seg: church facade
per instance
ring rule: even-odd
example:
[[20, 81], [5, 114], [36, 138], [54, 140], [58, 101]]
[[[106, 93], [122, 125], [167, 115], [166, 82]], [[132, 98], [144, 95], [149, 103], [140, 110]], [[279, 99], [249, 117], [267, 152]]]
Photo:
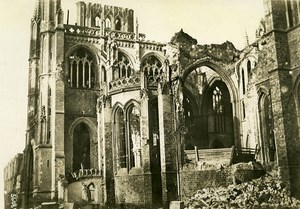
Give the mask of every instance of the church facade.
[[[28, 86], [28, 118], [25, 149], [21, 160], [21, 168], [15, 171], [10, 165], [5, 169], [6, 179], [12, 179], [5, 195], [16, 195], [15, 204], [17, 208], [146, 208], [168, 207], [169, 202], [186, 198], [202, 187], [214, 185], [220, 186], [229, 184], [221, 171], [205, 171], [193, 166], [188, 158], [194, 153], [197, 162], [201, 162], [202, 157], [211, 161], [224, 158], [235, 150], [255, 150], [255, 160], [261, 162], [267, 171], [272, 171], [288, 184], [293, 195], [299, 195], [300, 174], [300, 102], [300, 77], [299, 2], [287, 0], [264, 0], [265, 14], [256, 32], [257, 40], [240, 51], [229, 41], [222, 44], [201, 45], [182, 30], [175, 34], [168, 44], [147, 41], [144, 34], [139, 33], [132, 9], [81, 2], [77, 3], [77, 25], [64, 24], [60, 0], [39, 0], [32, 18]], [[10, 208], [11, 196], [6, 196], [6, 206]]]

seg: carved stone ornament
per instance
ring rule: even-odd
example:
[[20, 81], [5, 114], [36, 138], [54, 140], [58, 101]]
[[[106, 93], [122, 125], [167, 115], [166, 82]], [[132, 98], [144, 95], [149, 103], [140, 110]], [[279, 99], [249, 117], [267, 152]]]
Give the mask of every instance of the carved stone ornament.
[[148, 93], [149, 93], [147, 89], [144, 88], [140, 90], [140, 96], [142, 100], [148, 99], [149, 97], [148, 98]]
[[168, 85], [169, 83], [164, 79], [160, 80], [158, 82], [158, 89], [157, 87], [158, 94], [168, 94], [170, 92], [169, 89], [170, 86]]
[[63, 76], [64, 78], [63, 74], [63, 70], [62, 63], [58, 63], [56, 68], [55, 75], [56, 80], [63, 80]]
[[112, 108], [110, 107], [112, 106], [111, 103], [111, 96], [109, 95], [105, 96], [107, 95], [104, 95], [100, 96], [97, 102], [98, 102], [97, 108], [99, 109], [99, 112], [103, 111], [102, 110], [102, 108], [101, 108], [103, 104], [104, 109], [106, 106], [107, 108], [107, 103], [109, 105], [108, 107]]
[[46, 120], [46, 115], [45, 106], [43, 105], [41, 109], [40, 121], [43, 122]]

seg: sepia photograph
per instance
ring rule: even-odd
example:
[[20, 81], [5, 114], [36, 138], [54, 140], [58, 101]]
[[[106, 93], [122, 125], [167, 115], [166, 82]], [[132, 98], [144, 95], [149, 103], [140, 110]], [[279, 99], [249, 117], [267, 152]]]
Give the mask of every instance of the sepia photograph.
[[161, 209], [259, 208], [271, 209], [276, 208], [297, 209], [300, 205], [300, 0], [155, 0], [151, 1], [133, 0], [0, 0], [1, 53], [0, 60], [0, 113], [1, 150], [0, 155], [0, 208], [9, 209]]

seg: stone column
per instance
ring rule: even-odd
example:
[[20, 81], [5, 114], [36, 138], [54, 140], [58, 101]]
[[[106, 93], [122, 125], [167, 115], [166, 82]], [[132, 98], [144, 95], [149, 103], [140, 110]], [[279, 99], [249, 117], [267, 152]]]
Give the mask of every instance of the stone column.
[[175, 136], [174, 123], [174, 111], [172, 97], [169, 93], [169, 89], [166, 84], [160, 83], [158, 87], [158, 101], [159, 119], [160, 141], [161, 163], [162, 187], [162, 194], [163, 194], [162, 198], [164, 206], [167, 207], [169, 202], [177, 199], [177, 172], [176, 154], [177, 156], [176, 147], [177, 145]]
[[112, 125], [112, 115], [111, 98], [112, 97], [103, 95], [101, 98], [100, 107], [100, 114], [99, 114], [101, 118], [100, 121], [101, 121], [100, 128], [100, 141], [102, 149], [101, 152], [102, 154], [98, 157], [101, 157], [103, 172], [102, 170], [104, 182], [104, 194], [103, 200], [104, 198], [104, 203], [108, 205], [114, 205], [114, 175], [113, 164], [114, 164], [113, 152]]
[[52, 182], [51, 187], [52, 192], [51, 197], [54, 201], [58, 201], [58, 184], [60, 179], [65, 177], [65, 167], [64, 144], [64, 134], [65, 132], [64, 127], [65, 123], [64, 119], [65, 117], [64, 113], [65, 107], [64, 94], [65, 90], [64, 83], [63, 67], [64, 53], [64, 33], [63, 28], [56, 27], [55, 36], [55, 57], [54, 64], [55, 68], [51, 78], [51, 87], [52, 91], [51, 104], [51, 109], [53, 110], [51, 114], [51, 132], [52, 154]]
[[286, 182], [290, 182], [291, 192], [296, 195], [299, 194], [300, 174], [300, 159], [299, 155], [300, 149], [300, 145], [299, 141], [297, 137], [299, 136], [297, 125], [296, 105], [295, 104], [293, 94], [293, 86], [292, 77], [287, 69], [276, 69], [270, 73], [270, 85], [272, 86], [271, 93], [272, 106], [274, 121], [274, 134], [276, 146], [277, 161], [278, 167], [278, 174], [281, 179]]
[[141, 92], [141, 138], [141, 150], [142, 162], [143, 172], [145, 173], [149, 173], [150, 171], [150, 153], [149, 134], [149, 103], [148, 92], [146, 89], [142, 89]]

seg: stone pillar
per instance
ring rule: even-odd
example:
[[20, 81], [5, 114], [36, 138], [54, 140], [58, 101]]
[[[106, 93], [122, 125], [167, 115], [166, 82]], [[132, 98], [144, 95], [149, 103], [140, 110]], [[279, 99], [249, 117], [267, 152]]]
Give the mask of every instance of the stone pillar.
[[287, 69], [278, 69], [270, 72], [270, 85], [272, 86], [271, 93], [272, 106], [274, 121], [274, 134], [276, 146], [277, 161], [278, 167], [278, 174], [281, 179], [286, 182], [290, 182], [291, 190], [292, 194], [299, 195], [300, 175], [300, 159], [299, 155], [300, 149], [300, 144], [297, 138], [299, 133], [298, 132], [297, 124], [296, 107], [294, 100], [293, 93], [293, 86], [292, 77]]
[[98, 157], [102, 156], [101, 162], [102, 160], [103, 176], [104, 181], [105, 179], [104, 186], [104, 195], [103, 199], [105, 204], [110, 206], [115, 204], [114, 185], [114, 181], [113, 164], [114, 160], [113, 155], [113, 151], [112, 146], [113, 148], [112, 129], [112, 115], [111, 98], [112, 97], [103, 95], [101, 98], [100, 107], [101, 112], [99, 114], [101, 118], [100, 121], [101, 121], [100, 134], [100, 141], [102, 148], [101, 153], [104, 153]]
[[160, 141], [161, 163], [162, 187], [162, 194], [163, 194], [162, 198], [164, 207], [168, 207], [168, 203], [173, 200], [176, 200], [178, 196], [177, 193], [177, 168], [176, 157], [177, 153], [176, 148], [177, 145], [175, 136], [174, 123], [174, 111], [172, 97], [169, 93], [168, 87], [164, 84], [160, 83], [158, 89], [158, 101], [159, 119]]
[[50, 125], [51, 131], [52, 155], [52, 181], [51, 188], [52, 192], [51, 196], [52, 200], [57, 201], [58, 199], [58, 184], [60, 179], [65, 177], [65, 167], [64, 144], [64, 137], [65, 129], [64, 131], [65, 123], [64, 119], [65, 117], [65, 103], [64, 92], [65, 92], [63, 72], [64, 48], [64, 33], [63, 28], [56, 28], [55, 35], [55, 41], [54, 45], [55, 47], [54, 52], [55, 56], [54, 63], [55, 68], [52, 73], [51, 80], [51, 87], [52, 91], [51, 102], [51, 110], [52, 108], [51, 117], [51, 121]]
[[141, 150], [142, 162], [143, 172], [145, 173], [149, 173], [150, 171], [150, 153], [149, 134], [149, 101], [148, 94], [147, 90], [143, 89], [142, 91], [141, 89]]

